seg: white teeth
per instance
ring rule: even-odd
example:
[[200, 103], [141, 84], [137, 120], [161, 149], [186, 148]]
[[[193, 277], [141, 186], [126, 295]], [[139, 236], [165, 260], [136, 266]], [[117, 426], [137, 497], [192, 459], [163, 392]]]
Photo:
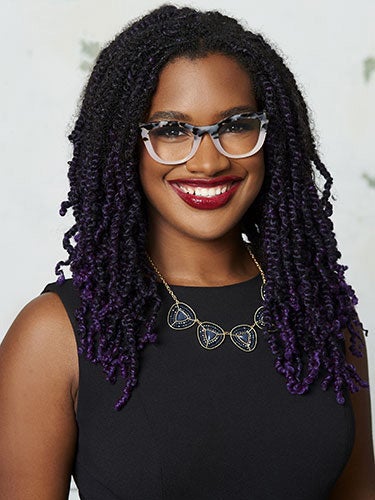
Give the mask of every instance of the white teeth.
[[194, 188], [190, 187], [191, 186], [180, 185], [178, 184], [179, 189], [185, 193], [190, 194], [194, 194]]
[[227, 191], [232, 187], [232, 183], [226, 185], [209, 188], [201, 187], [194, 187], [187, 185], [177, 184], [178, 188], [183, 192], [193, 195], [204, 197], [211, 197], [219, 195]]

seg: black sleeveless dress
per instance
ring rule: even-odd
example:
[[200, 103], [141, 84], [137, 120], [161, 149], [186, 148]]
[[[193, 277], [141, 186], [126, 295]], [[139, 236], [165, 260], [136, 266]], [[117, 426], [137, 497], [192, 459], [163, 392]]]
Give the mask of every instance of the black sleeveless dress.
[[[273, 365], [274, 358], [262, 334], [258, 331], [258, 342], [254, 351], [247, 353], [237, 348], [228, 336], [217, 349], [205, 350], [198, 342], [194, 328], [176, 332], [166, 325], [166, 316], [173, 301], [161, 285], [163, 304], [158, 321], [158, 344], [146, 346], [141, 357], [139, 382], [126, 406], [119, 412], [113, 408], [121, 393], [121, 379], [114, 386], [105, 381], [101, 368], [80, 357], [79, 406], [77, 410], [78, 442], [73, 474], [83, 500], [292, 500], [321, 500], [326, 498], [349, 458], [354, 440], [354, 419], [350, 403], [338, 405], [333, 390], [323, 391], [316, 384], [308, 394], [302, 396], [292, 395], [286, 389], [285, 379], [276, 372]], [[253, 313], [261, 304], [260, 290], [261, 278], [257, 277], [245, 282], [221, 287], [172, 287], [179, 300], [188, 303], [196, 312], [199, 319], [212, 321], [229, 330], [235, 325], [252, 322]], [[74, 311], [79, 305], [79, 297], [70, 279], [62, 285], [50, 284], [43, 290], [58, 293], [77, 333]]]

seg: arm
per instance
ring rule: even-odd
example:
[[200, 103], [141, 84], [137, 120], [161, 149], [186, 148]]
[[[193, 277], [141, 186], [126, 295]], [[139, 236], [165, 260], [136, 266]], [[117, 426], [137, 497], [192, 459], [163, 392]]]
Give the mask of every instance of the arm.
[[[351, 400], [354, 413], [356, 430], [355, 431], [355, 440], [351, 456], [346, 466], [331, 493], [330, 500], [375, 500], [375, 476], [374, 459], [371, 428], [371, 418], [370, 397], [368, 389], [360, 389], [360, 391], [351, 395]], [[349, 344], [349, 336], [347, 333], [346, 338], [346, 356], [348, 361], [355, 366], [359, 374], [363, 379], [368, 380], [367, 356], [365, 351], [363, 358], [358, 358], [352, 355], [348, 348]]]
[[47, 293], [35, 299], [24, 308], [13, 323], [0, 348], [0, 500], [62, 500], [68, 498], [71, 471], [75, 453], [76, 437], [76, 428], [74, 408], [74, 401], [78, 378], [78, 364], [75, 340], [71, 325], [60, 299], [54, 293]]

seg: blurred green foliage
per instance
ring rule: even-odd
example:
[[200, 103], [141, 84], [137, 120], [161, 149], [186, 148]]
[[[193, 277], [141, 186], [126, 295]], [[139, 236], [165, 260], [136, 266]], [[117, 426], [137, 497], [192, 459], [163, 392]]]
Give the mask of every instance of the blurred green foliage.
[[375, 188], [375, 176], [371, 175], [370, 175], [367, 173], [363, 173], [362, 176], [366, 181], [369, 187], [374, 188]]
[[100, 46], [99, 42], [88, 41], [83, 39], [80, 40], [81, 46], [81, 52], [83, 59], [80, 64], [80, 69], [87, 72], [91, 70], [94, 62], [100, 50]]
[[364, 73], [364, 78], [367, 83], [370, 79], [373, 72], [375, 72], [375, 57], [369, 57], [365, 59], [363, 63]]

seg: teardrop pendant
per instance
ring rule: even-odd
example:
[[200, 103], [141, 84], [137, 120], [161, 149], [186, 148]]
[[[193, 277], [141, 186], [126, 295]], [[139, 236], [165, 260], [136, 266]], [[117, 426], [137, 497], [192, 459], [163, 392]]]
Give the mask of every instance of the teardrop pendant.
[[244, 325], [239, 325], [233, 328], [230, 333], [230, 337], [235, 346], [242, 350], [246, 352], [250, 352], [254, 350], [256, 346], [257, 342], [257, 334], [255, 330], [252, 325], [242, 324]]
[[179, 330], [190, 328], [196, 321], [196, 315], [193, 309], [188, 305], [182, 302], [178, 302], [173, 304], [169, 310], [167, 317], [167, 323], [172, 329]]
[[203, 322], [198, 324], [197, 331], [197, 337], [200, 344], [203, 347], [210, 350], [218, 347], [224, 342], [225, 338], [225, 333], [223, 329], [219, 325], [209, 322]]
[[261, 329], [262, 329], [265, 327], [264, 316], [264, 307], [262, 306], [260, 306], [256, 311], [254, 314], [254, 322], [257, 327]]

